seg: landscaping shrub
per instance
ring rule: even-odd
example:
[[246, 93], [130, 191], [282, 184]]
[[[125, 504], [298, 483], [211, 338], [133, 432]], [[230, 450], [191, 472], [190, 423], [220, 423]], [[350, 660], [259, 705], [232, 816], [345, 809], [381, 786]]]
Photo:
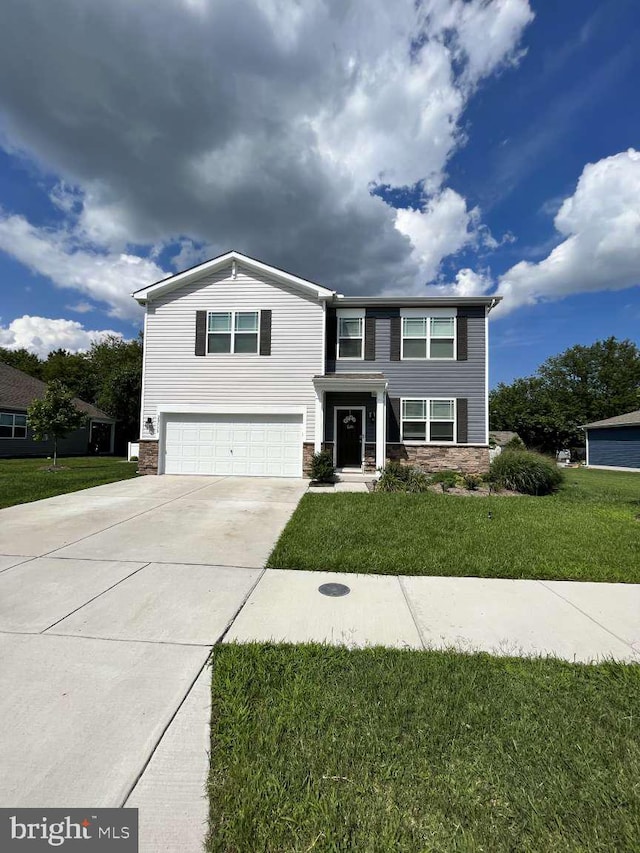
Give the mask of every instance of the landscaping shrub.
[[335, 473], [335, 469], [331, 452], [327, 450], [323, 450], [313, 455], [311, 461], [310, 472], [311, 480], [319, 482], [332, 482]]
[[384, 492], [408, 492], [415, 493], [427, 491], [430, 483], [429, 477], [418, 468], [400, 463], [391, 461], [385, 466], [377, 483], [376, 490]]
[[503, 446], [503, 450], [525, 450], [526, 446], [522, 440], [518, 436], [514, 436]]
[[439, 484], [443, 492], [449, 491], [448, 489], [456, 487], [459, 481], [459, 476], [458, 472], [451, 470], [441, 470], [432, 475], [431, 482]]
[[561, 471], [553, 461], [539, 454], [528, 451], [518, 450], [509, 450], [502, 453], [491, 462], [491, 480], [502, 487], [528, 495], [545, 495], [556, 491], [563, 481], [563, 475]]
[[483, 481], [481, 475], [477, 474], [470, 473], [470, 474], [463, 475], [463, 481], [465, 488], [471, 491], [477, 490]]

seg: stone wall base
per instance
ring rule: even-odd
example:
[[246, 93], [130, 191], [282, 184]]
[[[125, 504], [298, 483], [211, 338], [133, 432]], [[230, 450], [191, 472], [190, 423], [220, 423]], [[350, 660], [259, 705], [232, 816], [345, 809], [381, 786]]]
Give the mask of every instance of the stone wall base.
[[158, 440], [147, 440], [141, 439], [139, 442], [139, 450], [138, 473], [144, 475], [158, 475]]
[[303, 442], [303, 476], [309, 478], [310, 478], [311, 461], [315, 451], [314, 449], [315, 447], [314, 442]]
[[464, 473], [485, 473], [489, 471], [489, 447], [473, 447], [442, 445], [409, 445], [394, 443], [386, 446], [388, 460], [404, 462], [418, 467], [425, 472], [434, 472], [444, 470], [455, 470]]

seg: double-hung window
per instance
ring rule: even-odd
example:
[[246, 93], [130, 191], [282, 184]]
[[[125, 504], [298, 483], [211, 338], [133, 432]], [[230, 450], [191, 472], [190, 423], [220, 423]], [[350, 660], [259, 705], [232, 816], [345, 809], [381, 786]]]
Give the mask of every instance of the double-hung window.
[[361, 317], [338, 317], [338, 357], [341, 359], [363, 359], [364, 355], [364, 319]]
[[406, 360], [433, 359], [453, 359], [455, 355], [455, 317], [402, 317], [402, 358]]
[[0, 413], [0, 438], [10, 438], [21, 439], [26, 438], [27, 428], [27, 420], [26, 415], [22, 414], [4, 413]]
[[455, 424], [455, 399], [402, 399], [402, 441], [449, 442], [454, 442]]
[[226, 312], [209, 312], [208, 319], [207, 351], [211, 354], [229, 353], [244, 354], [256, 354], [258, 350], [258, 312], [230, 311]]

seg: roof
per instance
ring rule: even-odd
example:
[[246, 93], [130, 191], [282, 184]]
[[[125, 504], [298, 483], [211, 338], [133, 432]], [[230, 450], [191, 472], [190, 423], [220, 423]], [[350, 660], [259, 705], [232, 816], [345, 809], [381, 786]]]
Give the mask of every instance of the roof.
[[281, 280], [297, 289], [316, 295], [320, 299], [329, 299], [334, 295], [334, 291], [320, 285], [254, 259], [232, 250], [139, 290], [135, 291], [132, 295], [140, 304], [144, 304], [151, 298], [174, 289], [199, 277], [206, 273], [215, 272], [228, 266], [234, 269], [234, 265], [238, 263], [260, 273], [266, 274]]
[[234, 250], [232, 250], [133, 292], [132, 296], [142, 305], [156, 297], [194, 280], [207, 273], [212, 273], [229, 266], [232, 270], [232, 278], [237, 263], [257, 272], [265, 274], [282, 281], [297, 289], [314, 295], [320, 300], [331, 302], [335, 306], [353, 307], [380, 306], [406, 307], [467, 305], [486, 306], [489, 311], [503, 298], [496, 296], [425, 296], [421, 297], [345, 296], [321, 285], [255, 259]]
[[[0, 408], [5, 407], [11, 409], [26, 410], [34, 400], [42, 397], [46, 389], [46, 383], [0, 361]], [[90, 403], [74, 398], [75, 407], [90, 417], [115, 423], [115, 419], [111, 417]]]
[[631, 412], [583, 425], [583, 428], [615, 427], [632, 426], [640, 425], [640, 410], [636, 410]]
[[511, 431], [490, 431], [489, 436], [494, 439], [497, 445], [502, 446], [506, 444], [510, 441], [514, 439], [521, 439], [517, 432]]
[[485, 306], [490, 310], [503, 299], [499, 296], [457, 296], [453, 295], [447, 296], [418, 296], [396, 297], [374, 296], [344, 296], [337, 293], [332, 303], [338, 307], [372, 307], [379, 306], [389, 307], [458, 306], [468, 305], [473, 306]]

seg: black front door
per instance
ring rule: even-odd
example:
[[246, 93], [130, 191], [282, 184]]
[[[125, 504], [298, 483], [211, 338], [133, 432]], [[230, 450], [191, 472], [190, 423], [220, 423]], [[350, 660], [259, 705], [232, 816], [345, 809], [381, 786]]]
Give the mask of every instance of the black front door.
[[363, 432], [362, 411], [357, 409], [336, 409], [336, 434], [337, 446], [336, 457], [337, 467], [360, 467], [362, 463], [362, 436]]

